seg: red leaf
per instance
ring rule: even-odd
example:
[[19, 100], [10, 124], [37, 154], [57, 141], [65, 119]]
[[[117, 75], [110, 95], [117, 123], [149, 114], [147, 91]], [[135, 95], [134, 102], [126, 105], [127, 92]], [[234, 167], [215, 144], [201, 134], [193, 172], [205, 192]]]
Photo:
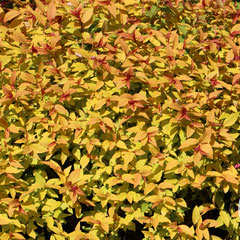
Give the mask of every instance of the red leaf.
[[13, 93], [12, 95], [11, 91], [9, 91], [4, 85], [2, 88], [3, 92], [7, 98], [13, 99], [11, 98], [13, 98]]

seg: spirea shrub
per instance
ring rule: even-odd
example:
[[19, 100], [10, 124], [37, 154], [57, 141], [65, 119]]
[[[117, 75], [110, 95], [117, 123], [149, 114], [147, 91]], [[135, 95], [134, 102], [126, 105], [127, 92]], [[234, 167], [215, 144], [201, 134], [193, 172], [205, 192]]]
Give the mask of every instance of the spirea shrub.
[[238, 207], [239, 193], [240, 132], [240, 12], [238, 3], [226, 1], [214, 1], [126, 0], [47, 0], [19, 1], [3, 1], [0, 10], [0, 191], [0, 239], [75, 240], [87, 239], [96, 240], [148, 239], [152, 240], [193, 239], [199, 240], [240, 239]]

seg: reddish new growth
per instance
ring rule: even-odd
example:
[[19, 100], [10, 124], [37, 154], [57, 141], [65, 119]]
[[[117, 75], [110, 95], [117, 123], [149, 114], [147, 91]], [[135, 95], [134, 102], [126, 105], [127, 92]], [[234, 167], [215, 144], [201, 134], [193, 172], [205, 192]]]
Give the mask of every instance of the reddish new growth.
[[133, 68], [131, 66], [125, 74], [124, 72], [124, 75], [126, 78], [122, 80], [126, 85], [128, 88], [129, 90], [130, 88], [130, 79], [134, 76], [133, 72]]
[[21, 214], [28, 215], [21, 206], [20, 204], [19, 207], [18, 214], [23, 213]]
[[195, 149], [194, 147], [194, 150], [197, 154], [199, 151], [201, 155], [206, 155], [208, 154], [203, 151], [202, 152], [201, 148], [199, 144]]
[[181, 114], [180, 119], [186, 118], [184, 119], [191, 121], [191, 119], [187, 114], [187, 109], [184, 107], [182, 107], [180, 113]]

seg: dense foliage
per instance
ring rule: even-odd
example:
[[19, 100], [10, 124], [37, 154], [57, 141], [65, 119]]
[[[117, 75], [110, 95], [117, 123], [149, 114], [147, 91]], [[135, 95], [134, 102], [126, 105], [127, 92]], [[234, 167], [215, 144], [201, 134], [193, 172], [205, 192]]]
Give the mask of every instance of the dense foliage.
[[238, 210], [239, 189], [240, 123], [240, 14], [239, 5], [225, 1], [212, 1], [206, 0], [186, 2], [181, 1], [159, 0], [48, 0], [20, 1], [11, 1], [11, 9], [3, 1], [0, 10], [0, 184], [0, 240], [15, 239], [29, 239], [72, 240], [89, 239], [93, 240], [142, 239], [158, 240], [165, 239], [194, 239], [198, 240], [239, 239], [240, 232]]

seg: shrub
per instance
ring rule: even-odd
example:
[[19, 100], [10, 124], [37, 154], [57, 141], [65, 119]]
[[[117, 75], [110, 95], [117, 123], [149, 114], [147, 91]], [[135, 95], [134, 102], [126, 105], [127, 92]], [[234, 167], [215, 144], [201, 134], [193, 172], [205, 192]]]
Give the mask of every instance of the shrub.
[[0, 196], [1, 200], [0, 211], [0, 239], [93, 239], [149, 239], [153, 240], [170, 239], [239, 239], [239, 218], [237, 208], [239, 193], [239, 177], [238, 170], [240, 141], [239, 134], [240, 84], [239, 53], [240, 35], [239, 4], [216, 2], [204, 0], [199, 2], [123, 0], [119, 1], [101, 0], [82, 1], [74, 0], [37, 0], [33, 1], [13, 1], [12, 10], [3, 5], [0, 9], [0, 85], [0, 133], [1, 139]]

